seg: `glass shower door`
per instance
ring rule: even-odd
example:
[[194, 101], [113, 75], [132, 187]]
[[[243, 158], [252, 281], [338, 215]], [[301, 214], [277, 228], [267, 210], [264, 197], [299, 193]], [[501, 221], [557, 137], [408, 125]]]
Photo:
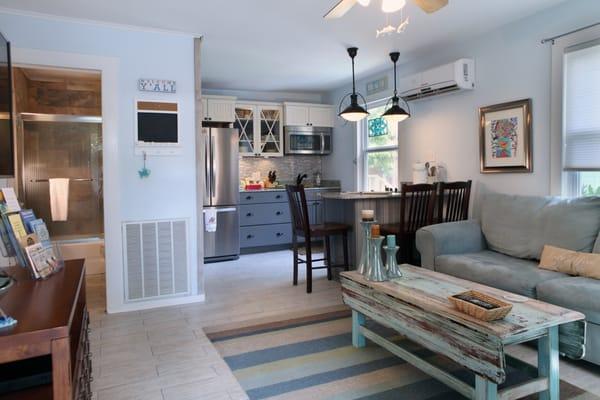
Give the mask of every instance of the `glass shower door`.
[[[44, 219], [53, 238], [62, 239], [89, 237], [103, 237], [102, 123], [100, 117], [94, 117], [59, 115], [21, 114], [22, 122], [22, 175], [21, 179], [25, 204], [29, 208], [33, 209], [37, 217]], [[52, 221], [48, 178], [69, 178], [68, 221]]]

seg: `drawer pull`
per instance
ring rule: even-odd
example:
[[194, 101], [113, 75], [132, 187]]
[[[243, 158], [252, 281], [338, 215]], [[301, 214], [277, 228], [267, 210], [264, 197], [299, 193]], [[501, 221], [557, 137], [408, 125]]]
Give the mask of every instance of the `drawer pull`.
[[251, 200], [254, 198], [251, 196], [246, 196], [245, 200], [246, 199], [247, 200]]
[[246, 239], [250, 239], [254, 238], [254, 236], [250, 234], [249, 233], [246, 237]]
[[276, 214], [278, 216], [282, 215], [282, 212], [281, 211], [277, 211]]
[[246, 215], [246, 217], [251, 217], [254, 215], [250, 212], [249, 211]]
[[282, 197], [282, 195], [276, 195], [276, 199], [281, 199]]
[[280, 237], [284, 235], [283, 233], [279, 232], [275, 235], [278, 237]]

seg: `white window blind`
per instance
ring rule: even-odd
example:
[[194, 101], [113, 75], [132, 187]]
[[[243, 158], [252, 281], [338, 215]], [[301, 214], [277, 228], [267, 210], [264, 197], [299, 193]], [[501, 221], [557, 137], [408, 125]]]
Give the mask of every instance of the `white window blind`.
[[574, 171], [589, 171], [600, 170], [600, 41], [595, 41], [567, 50], [565, 55], [564, 86], [564, 169]]

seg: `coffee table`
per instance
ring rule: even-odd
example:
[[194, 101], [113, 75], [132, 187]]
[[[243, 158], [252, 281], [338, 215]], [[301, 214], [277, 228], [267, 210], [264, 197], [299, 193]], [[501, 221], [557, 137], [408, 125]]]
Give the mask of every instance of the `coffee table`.
[[[447, 297], [467, 290], [474, 289], [505, 301], [512, 293], [493, 288], [414, 266], [401, 265], [403, 277], [387, 282], [371, 282], [355, 271], [341, 273], [343, 301], [352, 309], [353, 330], [352, 335], [353, 345], [359, 348], [365, 346], [367, 338], [452, 388], [468, 398], [479, 400], [518, 399], [539, 392], [541, 400], [559, 400], [559, 341], [561, 352], [573, 358], [583, 358], [585, 341], [585, 317], [581, 313], [532, 299], [519, 303], [513, 303], [513, 309], [504, 320], [485, 322], [460, 312], [454, 308]], [[474, 373], [476, 377], [474, 387], [457, 378], [447, 371], [430, 363], [407, 349], [383, 337], [365, 326], [366, 318], [393, 329], [410, 340], [435, 353], [441, 354]], [[506, 380], [505, 347], [525, 342], [538, 340], [538, 377], [527, 382], [499, 390], [497, 386]]]

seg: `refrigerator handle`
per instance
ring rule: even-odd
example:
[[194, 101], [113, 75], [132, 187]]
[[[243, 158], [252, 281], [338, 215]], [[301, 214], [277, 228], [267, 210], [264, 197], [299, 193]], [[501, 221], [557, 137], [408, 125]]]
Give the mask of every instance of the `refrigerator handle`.
[[324, 154], [325, 152], [325, 137], [323, 132], [321, 132], [321, 150], [321, 154]]
[[215, 186], [214, 165], [214, 154], [215, 150], [214, 147], [214, 143], [211, 139], [211, 144], [210, 142], [211, 147], [210, 151], [211, 155], [211, 168], [210, 175], [211, 173], [210, 182], [211, 198], [214, 196], [215, 192]]
[[211, 179], [211, 175], [208, 170], [212, 168], [212, 163], [211, 156], [209, 150], [210, 135], [205, 135], [205, 163], [205, 196], [208, 197], [209, 201], [212, 196], [212, 194], [210, 191], [211, 184], [210, 179]]

